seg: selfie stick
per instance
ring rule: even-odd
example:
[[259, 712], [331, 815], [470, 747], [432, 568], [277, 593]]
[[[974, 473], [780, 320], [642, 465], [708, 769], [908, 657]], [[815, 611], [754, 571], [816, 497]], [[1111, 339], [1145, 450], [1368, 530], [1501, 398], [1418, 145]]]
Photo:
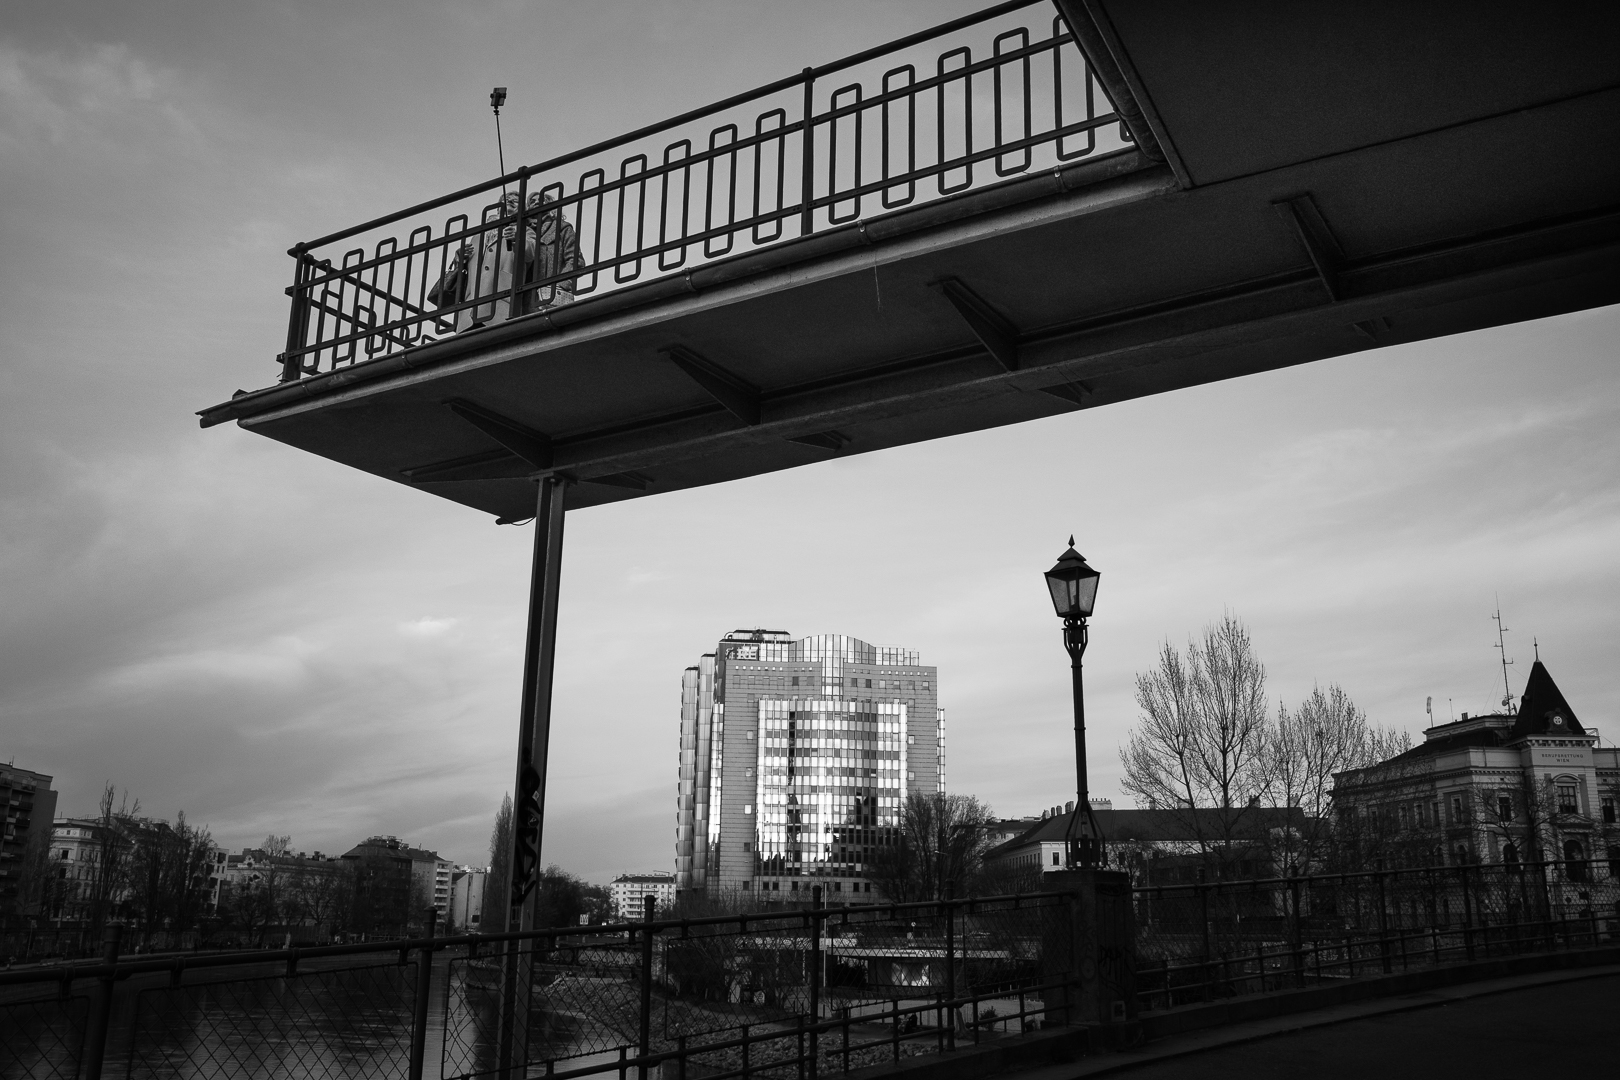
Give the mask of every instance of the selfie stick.
[[[504, 152], [501, 139], [501, 133], [499, 121], [500, 109], [505, 102], [507, 95], [507, 87], [494, 87], [490, 95], [490, 101], [494, 112], [497, 135], [497, 143], [501, 174], [504, 178], [505, 173], [504, 162]], [[503, 198], [505, 194], [505, 187], [503, 182]]]

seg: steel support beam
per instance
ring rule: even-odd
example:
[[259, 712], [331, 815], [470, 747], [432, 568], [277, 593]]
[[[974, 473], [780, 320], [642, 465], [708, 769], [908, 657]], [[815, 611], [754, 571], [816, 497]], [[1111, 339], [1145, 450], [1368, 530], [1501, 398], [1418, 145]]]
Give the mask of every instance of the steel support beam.
[[950, 303], [986, 350], [1008, 372], [1019, 371], [1019, 332], [1014, 326], [970, 288], [957, 279], [947, 278], [938, 282], [936, 287]]
[[552, 445], [549, 436], [529, 429], [520, 424], [472, 402], [461, 399], [448, 399], [443, 404], [461, 418], [484, 433], [512, 454], [520, 458], [536, 469], [550, 468], [552, 462]]
[[716, 401], [748, 426], [757, 426], [761, 421], [760, 390], [734, 374], [684, 346], [673, 345], [661, 350], [668, 358]]
[[[540, 481], [534, 523], [535, 530], [512, 821], [512, 845], [510, 850], [507, 931], [534, 930], [539, 896], [540, 855], [543, 826], [564, 523], [564, 479], [550, 476]], [[524, 1076], [532, 963], [532, 944], [514, 941], [507, 943], [503, 973], [497, 1074], [504, 1080]]]

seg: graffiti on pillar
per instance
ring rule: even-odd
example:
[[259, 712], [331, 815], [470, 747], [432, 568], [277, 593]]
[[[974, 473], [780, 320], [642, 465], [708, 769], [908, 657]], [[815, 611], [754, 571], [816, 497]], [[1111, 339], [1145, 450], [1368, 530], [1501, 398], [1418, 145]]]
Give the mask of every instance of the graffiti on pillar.
[[511, 908], [520, 907], [537, 884], [541, 815], [539, 799], [540, 775], [533, 765], [525, 765], [521, 775], [518, 798], [514, 806], [514, 855], [511, 888]]

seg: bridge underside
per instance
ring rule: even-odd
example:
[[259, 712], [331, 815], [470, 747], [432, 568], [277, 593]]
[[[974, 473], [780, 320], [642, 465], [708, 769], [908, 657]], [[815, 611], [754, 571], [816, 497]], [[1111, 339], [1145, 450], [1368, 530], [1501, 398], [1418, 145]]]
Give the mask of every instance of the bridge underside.
[[1093, 49], [1107, 47], [1165, 160], [1134, 150], [771, 247], [673, 277], [235, 399], [204, 413], [204, 424], [229, 420], [291, 445], [511, 520], [534, 514], [536, 475], [566, 474], [569, 509], [690, 487], [1056, 414], [1353, 352], [1620, 302], [1620, 22], [1602, 5], [1389, 5], [1145, 4], [1116, 2], [1060, 4], [1089, 23]]

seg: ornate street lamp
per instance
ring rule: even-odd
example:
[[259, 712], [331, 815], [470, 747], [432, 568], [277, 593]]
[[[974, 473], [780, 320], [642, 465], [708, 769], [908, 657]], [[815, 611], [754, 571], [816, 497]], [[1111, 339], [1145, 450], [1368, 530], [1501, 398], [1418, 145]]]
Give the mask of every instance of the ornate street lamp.
[[1071, 535], [1068, 548], [1045, 575], [1057, 615], [1064, 620], [1064, 645], [1071, 658], [1075, 728], [1075, 747], [1078, 802], [1067, 827], [1065, 840], [1069, 868], [1096, 868], [1104, 865], [1103, 839], [1089, 800], [1086, 756], [1082, 668], [1082, 657], [1088, 641], [1087, 620], [1093, 611], [1100, 576], [1074, 548], [1074, 540]]

